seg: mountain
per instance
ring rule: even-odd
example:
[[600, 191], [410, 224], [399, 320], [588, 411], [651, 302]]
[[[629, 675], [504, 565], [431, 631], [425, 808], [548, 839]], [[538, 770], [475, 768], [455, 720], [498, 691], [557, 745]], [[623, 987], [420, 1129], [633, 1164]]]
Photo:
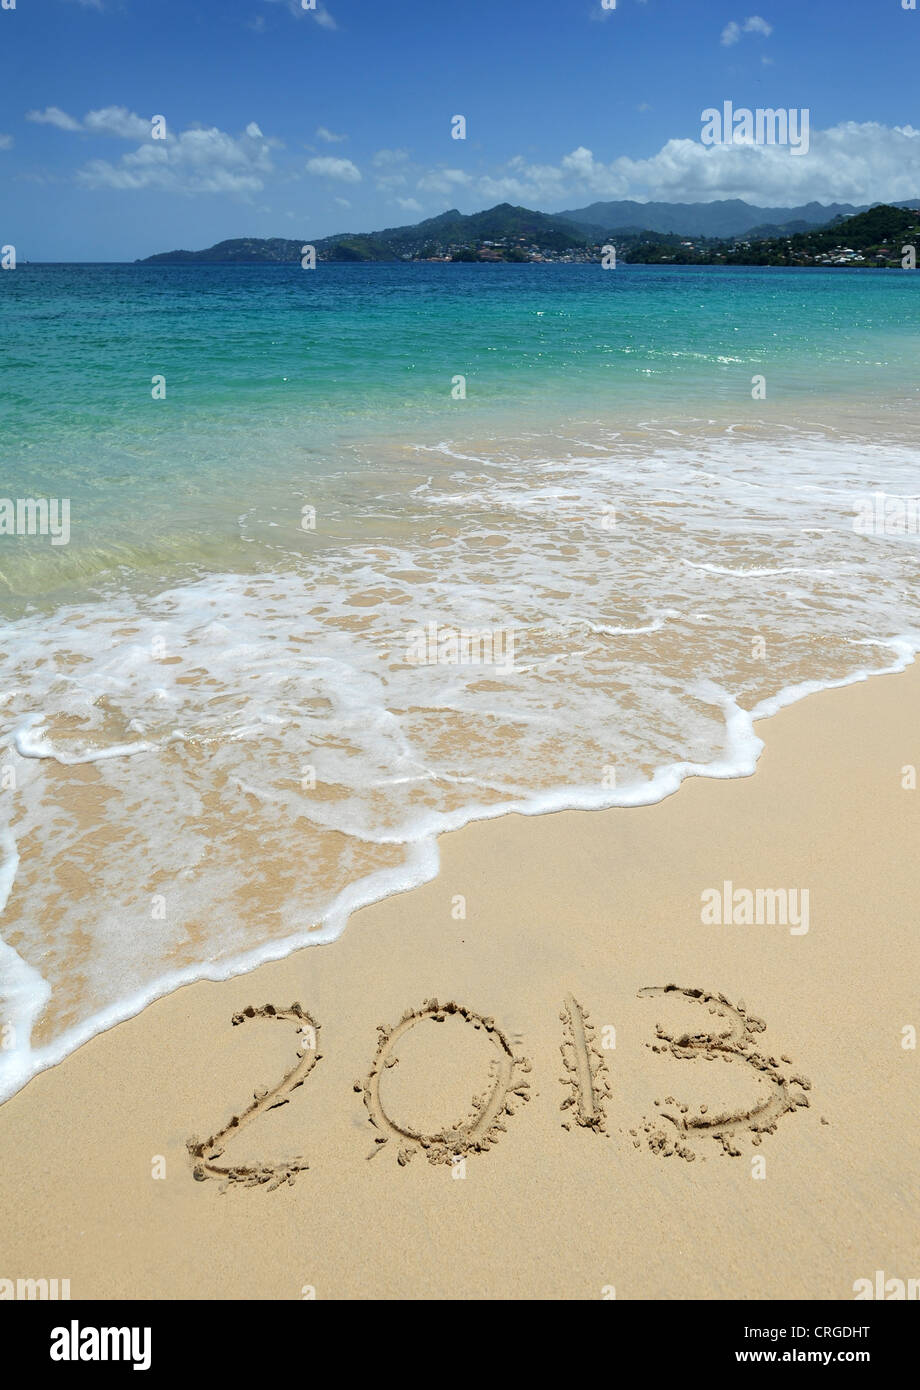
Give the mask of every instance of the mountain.
[[[797, 243], [799, 238], [824, 227], [835, 244], [836, 230], [846, 218], [857, 219], [855, 231], [848, 234], [849, 242], [856, 250], [865, 225], [857, 221], [881, 212], [890, 222], [892, 213], [920, 208], [920, 200], [856, 209], [847, 204], [822, 205], [815, 202], [796, 208], [761, 208], [736, 199], [710, 203], [677, 204], [624, 202], [598, 203], [569, 213], [547, 214], [506, 203], [468, 216], [453, 209], [418, 223], [367, 233], [340, 233], [314, 242], [319, 260], [371, 262], [436, 258], [509, 260], [546, 259], [597, 259], [595, 248], [614, 236], [625, 260], [694, 261], [695, 255], [676, 254], [671, 242], [682, 237], [714, 242], [744, 238], [757, 247], [772, 247], [762, 253], [781, 258], [767, 263], [785, 263], [785, 250], [777, 250], [771, 243], [790, 238]], [[238, 238], [199, 251], [179, 250], [148, 256], [141, 264], [201, 263], [248, 264], [299, 263], [306, 239]], [[695, 248], [712, 263], [724, 263], [732, 248], [710, 245]]]
[[[314, 241], [318, 259], [336, 261], [381, 261], [423, 257], [428, 252], [433, 255], [445, 247], [466, 247], [490, 241], [525, 242], [557, 253], [586, 245], [586, 233], [561, 218], [504, 203], [483, 212], [464, 216], [456, 208], [416, 224], [385, 229], [372, 233], [342, 233]], [[221, 242], [202, 251], [175, 250], [146, 257], [141, 264], [202, 262], [215, 263], [279, 263], [300, 261], [305, 240], [244, 238]]]
[[[834, 223], [830, 226], [791, 238], [793, 250], [802, 250], [811, 255], [827, 254], [836, 249], [843, 239], [848, 247], [857, 252], [875, 251], [882, 246], [893, 247], [895, 241], [899, 242], [906, 237], [915, 237], [920, 227], [920, 220], [914, 203], [908, 206], [879, 204], [857, 215]], [[900, 261], [900, 245], [898, 245], [896, 258]]]
[[199, 262], [247, 264], [264, 263], [280, 263], [300, 260], [303, 242], [278, 238], [265, 239], [253, 238], [242, 238], [223, 241], [205, 250], [198, 251], [178, 250], [152, 255], [136, 263], [147, 264]]
[[867, 205], [831, 204], [826, 206], [814, 201], [801, 207], [781, 208], [758, 207], [738, 199], [701, 203], [641, 203], [633, 201], [597, 202], [584, 208], [557, 214], [565, 223], [593, 232], [602, 227], [606, 233], [645, 231], [723, 238], [746, 234], [757, 228], [769, 227], [777, 231], [785, 231], [790, 223], [801, 223], [807, 226], [825, 225], [838, 216], [848, 216], [864, 211]]
[[903, 245], [920, 245], [920, 213], [915, 205], [879, 205], [847, 218], [837, 218], [827, 226], [798, 233], [756, 238], [714, 240], [700, 239], [694, 244], [668, 233], [650, 233], [630, 244], [623, 257], [638, 264], [794, 266], [863, 268], [868, 267], [896, 268], [902, 265]]
[[[555, 250], [569, 249], [586, 244], [586, 235], [561, 217], [503, 203], [479, 213], [464, 216], [456, 208], [412, 226], [387, 229], [374, 234], [375, 238], [387, 243], [399, 254], [411, 253], [428, 242], [459, 245], [478, 242], [522, 239]], [[341, 238], [327, 238], [326, 243], [337, 243]]]

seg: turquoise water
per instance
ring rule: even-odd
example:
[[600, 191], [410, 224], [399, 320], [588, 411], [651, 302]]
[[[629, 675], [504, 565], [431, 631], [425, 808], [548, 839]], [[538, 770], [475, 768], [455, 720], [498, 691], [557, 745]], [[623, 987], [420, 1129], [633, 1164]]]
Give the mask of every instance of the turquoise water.
[[401, 422], [442, 414], [454, 373], [468, 376], [468, 408], [547, 405], [604, 406], [738, 400], [743, 367], [768, 369], [777, 393], [872, 392], [893, 382], [916, 385], [919, 277], [908, 272], [640, 267], [417, 265], [404, 266], [236, 267], [26, 266], [1, 278], [4, 329], [4, 402], [19, 445], [32, 448], [63, 433], [73, 439], [130, 424], [148, 433], [149, 376], [166, 373], [171, 413], [187, 418], [203, 411], [239, 418], [254, 407], [333, 428], [353, 419]]
[[[300, 268], [26, 266], [1, 274], [0, 499], [69, 499], [69, 543], [54, 547], [48, 535], [0, 534], [0, 1026], [14, 1024], [15, 1045], [0, 1051], [0, 1099], [93, 1034], [185, 980], [226, 975], [339, 933], [355, 908], [435, 875], [438, 834], [478, 817], [654, 802], [692, 775], [731, 777], [753, 772], [760, 746], [753, 719], [808, 691], [907, 663], [920, 643], [917, 275], [905, 272], [415, 265]], [[891, 504], [909, 519], [902, 526], [855, 524]], [[166, 377], [166, 399], [150, 396], [156, 375]], [[766, 399], [751, 396], [755, 375], [766, 379]]]
[[[0, 276], [0, 314], [3, 324], [2, 473], [8, 494], [71, 497], [74, 530], [69, 555], [35, 556], [28, 541], [13, 558], [0, 554], [0, 571], [15, 594], [39, 591], [79, 566], [86, 577], [126, 560], [147, 567], [159, 558], [228, 557], [238, 541], [237, 517], [258, 498], [290, 499], [307, 479], [376, 464], [360, 446], [370, 440], [414, 440], [481, 431], [504, 419], [537, 426], [576, 416], [688, 419], [728, 414], [774, 416], [835, 396], [843, 401], [915, 400], [920, 386], [917, 324], [920, 278], [909, 273], [651, 267], [410, 265], [290, 267], [164, 266], [26, 266]], [[751, 377], [759, 372], [767, 377], [767, 401], [751, 403]], [[151, 400], [151, 378], [166, 377], [166, 399]], [[452, 399], [452, 381], [466, 377], [466, 400]]]

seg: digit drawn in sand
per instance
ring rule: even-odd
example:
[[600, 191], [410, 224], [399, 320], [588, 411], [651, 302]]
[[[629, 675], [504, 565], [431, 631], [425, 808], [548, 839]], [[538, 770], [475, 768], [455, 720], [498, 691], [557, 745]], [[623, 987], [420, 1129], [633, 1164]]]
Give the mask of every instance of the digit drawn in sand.
[[[564, 1099], [560, 1108], [565, 1111], [572, 1109], [572, 1118], [580, 1126], [606, 1134], [606, 1101], [610, 1094], [610, 1087], [605, 1059], [596, 1042], [596, 1028], [590, 1023], [588, 1013], [572, 995], [568, 993], [560, 1018], [564, 1025], [564, 1040], [560, 1047], [566, 1074], [560, 1079], [564, 1085], [571, 1087], [571, 1094]], [[563, 1122], [563, 1128], [570, 1129], [570, 1124], [567, 1120]]]
[[[676, 1136], [648, 1119], [643, 1127], [651, 1151], [666, 1156], [676, 1154], [691, 1161], [697, 1156], [687, 1141], [698, 1136], [711, 1136], [721, 1144], [723, 1152], [731, 1156], [740, 1156], [741, 1151], [733, 1142], [736, 1136], [748, 1131], [754, 1145], [760, 1145], [762, 1134], [775, 1132], [780, 1118], [789, 1111], [810, 1105], [805, 1092], [811, 1089], [811, 1083], [802, 1076], [784, 1074], [775, 1056], [764, 1056], [754, 1049], [752, 1038], [766, 1029], [766, 1023], [747, 1012], [743, 1000], [734, 1007], [724, 996], [697, 989], [685, 989], [672, 984], [664, 987], [647, 987], [637, 993], [641, 999], [675, 994], [707, 1006], [709, 1013], [728, 1021], [728, 1031], [717, 1035], [705, 1032], [685, 1033], [675, 1037], [656, 1024], [656, 1034], [661, 1045], [647, 1044], [655, 1053], [668, 1051], [679, 1059], [739, 1060], [752, 1067], [769, 1081], [771, 1090], [766, 1101], [746, 1111], [708, 1115], [706, 1106], [700, 1106], [700, 1114], [690, 1115], [688, 1105], [679, 1105], [675, 1114], [663, 1110], [658, 1118], [668, 1119], [676, 1129]], [[677, 1106], [677, 1102], [669, 1095], [664, 1103]], [[635, 1147], [641, 1142], [634, 1130]]]
[[[524, 1057], [516, 1055], [507, 1037], [490, 1017], [484, 1017], [453, 1001], [440, 1005], [436, 999], [430, 999], [419, 1009], [406, 1011], [392, 1030], [378, 1024], [378, 1047], [368, 1079], [354, 1084], [355, 1092], [362, 1092], [371, 1122], [381, 1132], [375, 1140], [376, 1148], [367, 1156], [372, 1159], [394, 1137], [398, 1143], [397, 1160], [404, 1167], [420, 1146], [431, 1164], [450, 1164], [471, 1154], [486, 1151], [506, 1129], [502, 1116], [515, 1114], [516, 1101], [526, 1102], [530, 1099], [529, 1083], [522, 1077], [531, 1070], [531, 1062]], [[380, 1078], [384, 1069], [396, 1064], [395, 1045], [409, 1030], [424, 1020], [443, 1022], [449, 1014], [461, 1018], [477, 1029], [484, 1029], [496, 1053], [490, 1065], [490, 1081], [484, 1092], [472, 1100], [470, 1114], [455, 1126], [430, 1134], [394, 1122], [385, 1112], [380, 1095]]]
[[252, 1018], [264, 1018], [297, 1023], [299, 1033], [306, 1034], [310, 1045], [301, 1054], [297, 1062], [274, 1088], [254, 1091], [252, 1103], [238, 1115], [234, 1115], [225, 1127], [204, 1142], [192, 1135], [186, 1145], [193, 1162], [193, 1175], [198, 1182], [211, 1178], [223, 1179], [219, 1190], [224, 1193], [230, 1183], [252, 1186], [267, 1184], [269, 1192], [286, 1182], [293, 1184], [295, 1175], [309, 1167], [305, 1159], [299, 1156], [289, 1161], [231, 1166], [218, 1165], [216, 1161], [223, 1153], [222, 1143], [233, 1133], [237, 1133], [260, 1113], [289, 1103], [291, 1092], [300, 1087], [321, 1056], [315, 1044], [320, 1027], [296, 1001], [289, 1009], [278, 1009], [270, 1004], [260, 1007], [249, 1006], [240, 1013], [233, 1016], [232, 1023], [237, 1026]]

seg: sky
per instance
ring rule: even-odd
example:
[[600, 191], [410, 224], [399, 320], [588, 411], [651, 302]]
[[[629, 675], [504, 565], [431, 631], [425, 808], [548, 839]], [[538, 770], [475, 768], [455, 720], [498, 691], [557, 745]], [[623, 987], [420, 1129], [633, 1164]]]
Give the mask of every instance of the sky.
[[[505, 201], [552, 212], [620, 198], [692, 201], [739, 197], [763, 206], [793, 206], [810, 201], [863, 203], [920, 198], [920, 9], [904, 9], [913, 0], [619, 0], [608, 10], [600, 0], [327, 0], [201, 0], [0, 0], [0, 240], [28, 260], [129, 260], [176, 248], [198, 249], [237, 236], [304, 238], [408, 224], [454, 207], [468, 213]], [[809, 111], [809, 151], [797, 156], [788, 146], [701, 142], [702, 113], [727, 101], [738, 107]], [[466, 139], [452, 138], [455, 116], [465, 117]], [[163, 117], [165, 139], [154, 139], [153, 117]]]

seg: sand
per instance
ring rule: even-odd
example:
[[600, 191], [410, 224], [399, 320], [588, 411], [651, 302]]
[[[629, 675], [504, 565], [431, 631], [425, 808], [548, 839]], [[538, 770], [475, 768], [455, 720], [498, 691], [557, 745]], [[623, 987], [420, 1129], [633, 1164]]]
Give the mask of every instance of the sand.
[[[915, 867], [920, 798], [902, 769], [920, 765], [920, 668], [812, 696], [757, 726], [767, 745], [753, 778], [693, 781], [656, 807], [500, 819], [443, 837], [441, 875], [430, 884], [355, 914], [342, 938], [224, 983], [188, 986], [84, 1046], [0, 1108], [0, 1278], [69, 1278], [72, 1298], [612, 1298], [853, 1298], [855, 1280], [920, 1275], [920, 1064], [908, 1030], [920, 1026]], [[730, 881], [736, 889], [781, 889], [808, 890], [807, 925], [704, 922], [701, 895]]]

